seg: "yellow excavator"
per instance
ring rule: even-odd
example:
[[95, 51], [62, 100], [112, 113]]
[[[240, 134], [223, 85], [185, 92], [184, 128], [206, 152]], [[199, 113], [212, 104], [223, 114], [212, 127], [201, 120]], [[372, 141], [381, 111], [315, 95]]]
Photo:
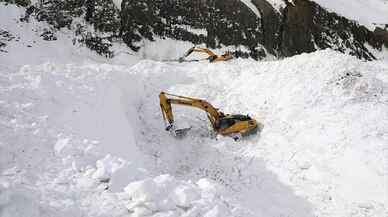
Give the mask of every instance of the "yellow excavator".
[[210, 56], [206, 59], [211, 63], [215, 63], [221, 61], [225, 61], [229, 60], [233, 58], [232, 54], [229, 52], [225, 52], [223, 55], [219, 56], [207, 48], [200, 48], [192, 47], [185, 53], [183, 57], [179, 58], [179, 62], [183, 62], [185, 59], [187, 57], [193, 53], [193, 52], [204, 53]]
[[212, 106], [211, 104], [204, 100], [170, 94], [163, 92], [161, 92], [159, 96], [160, 100], [160, 104], [164, 121], [167, 121], [167, 125], [166, 130], [172, 132], [178, 136], [185, 134], [189, 128], [178, 130], [180, 129], [176, 130], [174, 124], [174, 118], [172, 108], [172, 104], [174, 104], [192, 107], [200, 109], [206, 112], [208, 118], [216, 134], [218, 134], [226, 136], [230, 136], [236, 141], [240, 139], [244, 136], [252, 134], [257, 133], [258, 126], [256, 120], [247, 115], [235, 114], [233, 115], [229, 114], [225, 114]]

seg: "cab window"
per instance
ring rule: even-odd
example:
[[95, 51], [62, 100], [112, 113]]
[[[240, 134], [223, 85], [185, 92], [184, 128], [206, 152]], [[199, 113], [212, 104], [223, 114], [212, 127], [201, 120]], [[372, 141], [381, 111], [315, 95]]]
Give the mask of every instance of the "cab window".
[[235, 120], [231, 119], [221, 119], [219, 123], [219, 126], [221, 129], [228, 128], [235, 124]]

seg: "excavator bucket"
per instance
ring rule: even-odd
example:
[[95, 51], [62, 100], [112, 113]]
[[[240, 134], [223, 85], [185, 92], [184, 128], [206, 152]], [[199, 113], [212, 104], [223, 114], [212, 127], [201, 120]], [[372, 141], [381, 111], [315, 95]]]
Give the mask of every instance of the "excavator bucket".
[[192, 127], [183, 128], [179, 129], [175, 129], [175, 126], [171, 125], [170, 125], [166, 127], [166, 131], [169, 131], [174, 137], [181, 138], [185, 136], [186, 136], [187, 133]]
[[172, 107], [172, 104], [187, 106], [199, 109], [205, 111], [213, 129], [217, 134], [228, 136], [232, 136], [235, 140], [239, 140], [243, 134], [255, 133], [257, 126], [257, 121], [253, 118], [247, 115], [236, 114], [232, 115], [221, 112], [216, 108], [214, 107], [208, 102], [202, 99], [198, 99], [189, 97], [170, 94], [163, 92], [159, 93], [160, 104], [164, 121], [169, 126], [165, 129], [176, 137], [184, 137], [191, 128], [191, 127], [176, 129]]
[[174, 130], [174, 133], [173, 133], [175, 137], [180, 138], [184, 137], [185, 136], [186, 136], [188, 131], [191, 130], [191, 127], [186, 128], [178, 129]]

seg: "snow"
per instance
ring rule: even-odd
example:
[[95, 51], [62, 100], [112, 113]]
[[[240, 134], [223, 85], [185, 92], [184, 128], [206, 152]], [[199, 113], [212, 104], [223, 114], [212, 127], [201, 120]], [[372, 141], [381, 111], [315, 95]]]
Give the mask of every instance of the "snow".
[[[20, 71], [11, 73], [2, 85], [7, 91], [1, 95], [6, 105], [4, 112], [15, 110], [13, 117], [2, 116], [2, 126], [11, 129], [2, 131], [2, 139], [3, 169], [17, 167], [18, 172], [2, 174], [5, 192], [21, 199], [35, 193], [41, 205], [32, 205], [49, 212], [54, 207], [64, 213], [72, 212], [103, 216], [108, 213], [123, 213], [126, 208], [135, 216], [157, 213], [161, 216], [182, 215], [222, 216], [226, 215], [277, 216], [281, 215], [300, 216], [326, 216], [361, 215], [382, 216], [386, 210], [384, 203], [384, 149], [388, 139], [386, 135], [387, 115], [386, 77], [387, 65], [382, 62], [364, 63], [351, 57], [330, 51], [322, 51], [273, 62], [257, 62], [241, 60], [211, 65], [206, 63], [186, 63], [180, 64], [143, 61], [131, 68], [106, 64], [46, 64], [22, 67]], [[186, 139], [176, 140], [164, 132], [156, 95], [161, 90], [207, 99], [226, 112], [252, 113], [265, 127], [261, 134], [237, 144], [230, 138], [211, 139], [206, 135], [208, 131], [206, 117], [189, 109], [177, 109], [177, 121], [189, 118], [193, 128]], [[30, 180], [32, 190], [17, 192], [11, 189], [23, 187], [25, 179]], [[49, 163], [43, 163], [38, 159], [29, 160], [35, 153], [46, 156]], [[22, 148], [27, 154], [11, 158]], [[5, 144], [15, 144], [12, 137], [24, 142], [10, 146]], [[87, 204], [80, 210], [75, 207], [77, 203]], [[36, 169], [28, 172], [26, 162]], [[39, 177], [32, 172], [37, 170], [43, 171]], [[354, 168], [358, 173], [350, 172], [348, 168]], [[72, 193], [72, 200], [65, 199]], [[37, 136], [32, 133], [39, 129]], [[200, 120], [191, 115], [199, 116]]]
[[368, 28], [373, 31], [376, 25], [383, 24], [388, 24], [388, 0], [312, 0], [330, 11], [331, 11], [343, 16], [349, 19], [357, 21], [362, 25], [366, 26]]
[[[286, 4], [284, 0], [266, 0], [267, 2], [271, 4], [273, 8], [274, 8], [279, 12], [286, 7]], [[287, 1], [292, 3], [292, 0], [289, 0]]]
[[255, 13], [257, 17], [261, 17], [260, 11], [258, 9], [252, 2], [251, 0], [241, 0], [241, 2], [245, 4], [251, 11]]
[[[372, 31], [374, 31], [375, 27], [384, 24], [388, 24], [388, 0], [312, 0], [324, 8], [325, 8], [331, 12], [334, 12], [349, 19], [354, 20], [363, 25]], [[280, 11], [286, 7], [285, 0], [265, 0], [269, 3], [278, 11]], [[250, 0], [245, 0], [241, 2], [243, 2], [251, 8], [256, 8], [251, 2]], [[293, 0], [288, 0], [288, 2], [293, 3]]]
[[139, 51], [139, 55], [144, 59], [149, 59], [161, 61], [162, 60], [177, 60], [184, 55], [185, 52], [189, 49], [195, 45], [189, 42], [179, 41], [170, 39], [166, 39], [154, 38], [154, 41], [143, 40], [139, 45], [141, 46], [140, 50]]
[[[83, 46], [79, 47], [74, 46], [73, 43], [74, 33], [64, 28], [56, 34], [58, 40], [54, 41], [43, 41], [40, 35], [44, 29], [51, 29], [48, 25], [43, 22], [38, 22], [34, 19], [30, 19], [29, 22], [20, 22], [18, 19], [24, 15], [24, 9], [10, 4], [0, 3], [0, 11], [1, 29], [6, 30], [16, 38], [6, 42], [7, 46], [3, 48], [8, 53], [0, 52], [0, 57], [3, 63], [8, 63], [1, 65], [2, 69], [9, 69], [14, 66], [21, 67], [23, 62], [24, 65], [46, 63], [52, 61], [63, 63], [67, 63], [71, 62], [75, 63], [84, 62], [82, 63], [93, 62], [106, 62], [107, 60]], [[134, 55], [131, 50], [119, 44], [115, 44], [115, 58], [109, 61], [110, 63], [119, 64], [133, 64], [139, 61], [140, 57]]]
[[[131, 199], [127, 207], [130, 213], [134, 216], [148, 216], [158, 212], [158, 216], [207, 216], [211, 217], [232, 216], [251, 216], [251, 214], [242, 212], [242, 210], [237, 207], [230, 207], [234, 206], [227, 200], [213, 192], [207, 190], [209, 186], [203, 188], [196, 183], [178, 180], [170, 175], [161, 175], [157, 177], [131, 183], [125, 188], [125, 191]], [[217, 185], [216, 183], [212, 183], [205, 179], [202, 179], [197, 182], [202, 183], [206, 182], [212, 185]]]
[[[386, 81], [377, 79], [387, 71], [387, 67], [382, 63], [364, 64], [352, 58], [329, 51], [325, 51], [309, 55], [303, 55], [280, 62], [272, 62], [256, 64], [245, 62], [212, 66], [208, 66], [204, 74], [188, 66], [187, 72], [203, 82], [193, 85], [185, 85], [169, 90], [169, 92], [209, 99], [228, 112], [237, 112], [258, 111], [252, 114], [264, 123], [264, 131], [253, 152], [266, 159], [268, 167], [278, 175], [282, 182], [292, 185], [300, 195], [308, 194], [312, 204], [318, 204], [321, 210], [332, 210], [328, 216], [340, 216], [344, 213], [360, 212], [352, 204], [357, 207], [365, 203], [373, 208], [366, 210], [377, 216], [384, 214], [384, 165], [377, 163], [385, 161], [384, 148], [388, 138], [384, 134], [387, 123], [387, 97], [382, 94], [386, 88]], [[350, 173], [349, 167], [356, 168], [360, 173]], [[351, 189], [360, 189], [352, 193]], [[323, 211], [319, 216], [326, 216]], [[252, 96], [248, 93], [259, 93]], [[376, 69], [376, 64], [382, 68]], [[376, 136], [365, 136], [371, 134]]]
[[66, 138], [62, 139], [59, 139], [54, 146], [54, 149], [56, 154], [60, 154], [63, 149], [68, 145], [69, 139], [70, 138]]
[[[353, 57], [328, 50], [300, 55], [282, 60], [258, 62], [238, 59], [212, 64], [205, 62], [178, 63], [143, 60], [141, 56], [123, 55], [108, 61], [83, 48], [73, 47], [67, 32], [59, 32], [58, 41], [50, 42], [42, 41], [30, 28], [43, 28], [45, 24], [31, 23], [14, 25], [16, 21], [3, 13], [16, 16], [22, 11], [15, 7], [1, 5], [0, 17], [5, 18], [4, 28], [21, 37], [20, 42], [10, 41], [5, 49], [9, 52], [0, 54], [0, 216], [102, 216], [152, 216], [156, 217], [175, 216], [266, 216], [323, 217], [364, 216], [379, 217], [388, 215], [386, 192], [388, 128], [388, 65], [385, 59], [372, 62], [363, 62]], [[251, 113], [263, 126], [262, 131], [237, 143], [227, 137], [212, 139], [208, 120], [203, 112], [187, 108], [174, 107], [177, 124], [188, 123], [192, 128], [185, 138], [178, 139], [165, 132], [157, 96], [161, 91], [206, 99], [226, 113]], [[171, 41], [160, 41], [143, 47], [143, 57], [156, 59], [173, 58], [192, 45]], [[169, 50], [157, 56], [155, 49], [161, 51], [171, 46]], [[30, 48], [25, 44], [34, 40], [36, 45]]]
[[364, 46], [375, 56], [377, 60], [382, 61], [386, 61], [387, 63], [388, 59], [388, 48], [387, 48], [384, 46], [382, 46], [381, 50], [377, 50], [375, 49], [367, 43], [365, 43]]
[[113, 2], [117, 8], [121, 10], [121, 4], [122, 0], [113, 0]]

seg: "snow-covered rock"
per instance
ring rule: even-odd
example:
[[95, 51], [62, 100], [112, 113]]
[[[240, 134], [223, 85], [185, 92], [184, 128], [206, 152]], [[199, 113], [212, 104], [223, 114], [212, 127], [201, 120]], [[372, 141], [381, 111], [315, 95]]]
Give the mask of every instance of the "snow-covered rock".
[[330, 11], [335, 12], [351, 20], [355, 20], [364, 25], [373, 31], [376, 25], [378, 26], [382, 24], [388, 24], [388, 1], [384, 0], [312, 0], [319, 4], [323, 7], [328, 9]]

